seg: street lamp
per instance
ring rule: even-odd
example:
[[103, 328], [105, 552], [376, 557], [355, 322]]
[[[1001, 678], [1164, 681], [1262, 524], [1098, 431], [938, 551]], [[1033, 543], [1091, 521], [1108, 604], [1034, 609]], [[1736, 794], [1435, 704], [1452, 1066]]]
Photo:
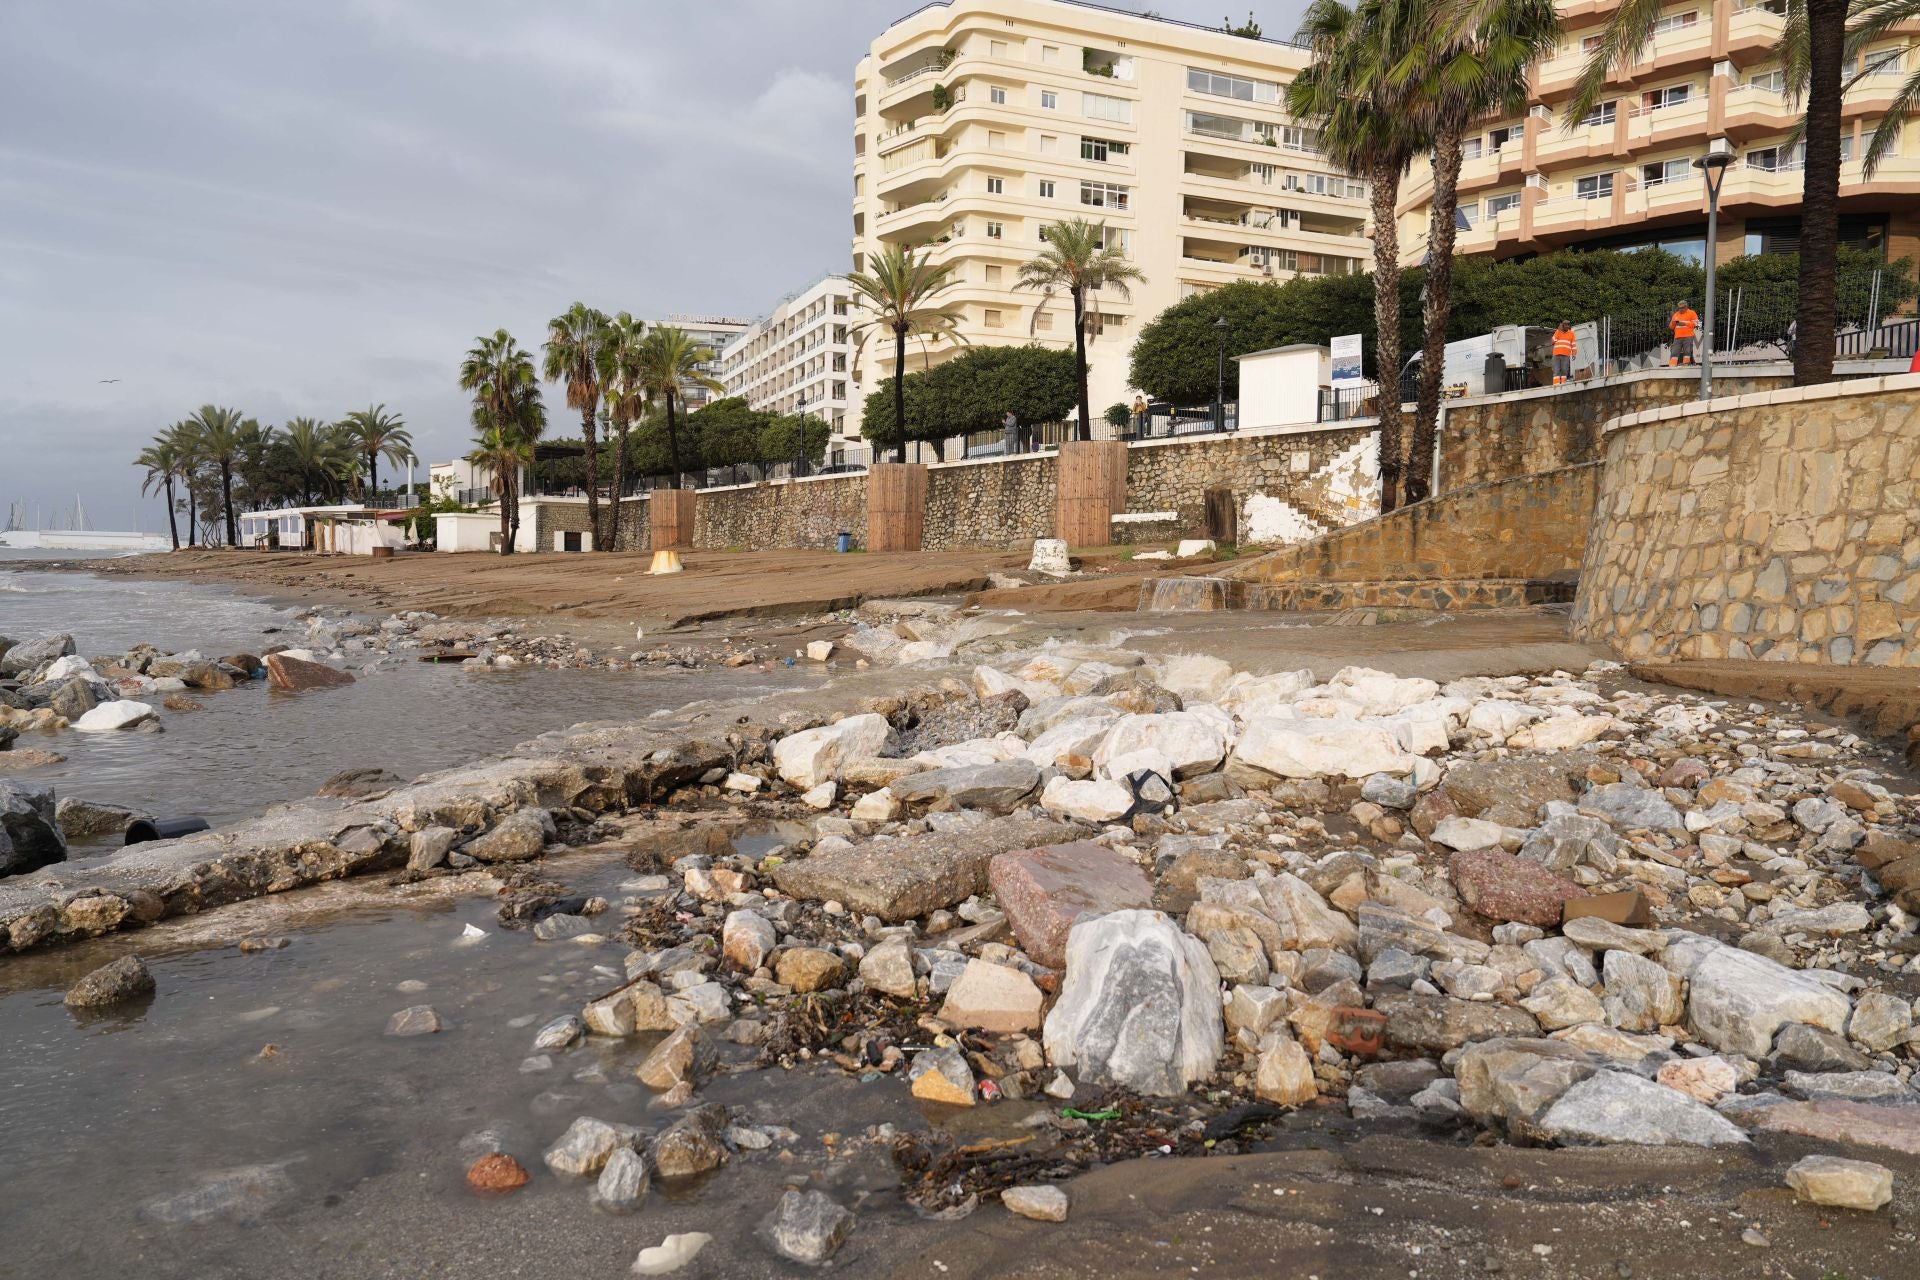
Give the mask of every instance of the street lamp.
[[1223, 314], [1215, 320], [1213, 327], [1217, 340], [1217, 365], [1216, 394], [1213, 406], [1213, 425], [1216, 433], [1225, 431], [1224, 396], [1224, 371], [1226, 339], [1231, 326]]
[[804, 474], [806, 462], [807, 397], [804, 391], [798, 394], [796, 405], [796, 414], [798, 418], [798, 429], [793, 476], [796, 481]]
[[1702, 400], [1712, 399], [1711, 357], [1715, 331], [1715, 309], [1718, 205], [1726, 169], [1733, 159], [1731, 151], [1710, 149], [1707, 154], [1694, 161], [1694, 166], [1702, 171], [1709, 198], [1709, 216], [1705, 243], [1706, 281], [1705, 317], [1698, 343], [1700, 370], [1700, 396]]

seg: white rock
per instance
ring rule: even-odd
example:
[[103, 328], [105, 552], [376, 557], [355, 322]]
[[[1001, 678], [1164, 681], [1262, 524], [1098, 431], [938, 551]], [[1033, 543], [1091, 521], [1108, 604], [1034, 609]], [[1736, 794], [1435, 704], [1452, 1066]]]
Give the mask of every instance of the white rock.
[[1063, 1222], [1067, 1219], [1069, 1204], [1066, 1192], [1057, 1186], [1011, 1186], [1002, 1192], [1002, 1203], [1010, 1211], [1020, 1216], [1040, 1221]]
[[1619, 723], [1612, 717], [1603, 715], [1589, 716], [1574, 714], [1552, 716], [1520, 729], [1506, 739], [1506, 746], [1542, 751], [1564, 751], [1595, 741]]
[[83, 674], [91, 674], [91, 666], [87, 659], [76, 654], [68, 654], [54, 660], [39, 677], [39, 682], [44, 683], [65, 680], [73, 676]]
[[1663, 954], [1663, 964], [1687, 982], [1687, 1025], [1698, 1039], [1718, 1049], [1758, 1059], [1766, 1055], [1779, 1028], [1790, 1022], [1803, 1022], [1838, 1034], [1844, 1031], [1852, 1008], [1846, 996], [1816, 979], [1754, 953], [1735, 948], [1698, 935], [1682, 934], [1669, 942]]
[[1073, 1069], [1081, 1083], [1125, 1088], [1155, 1096], [1177, 1096], [1212, 1072], [1224, 1045], [1218, 973], [1205, 947], [1158, 911], [1127, 910], [1096, 917], [1083, 917], [1070, 929], [1062, 991], [1045, 1021], [1044, 1046], [1053, 1065]]
[[1124, 716], [1114, 723], [1094, 753], [1095, 767], [1102, 767], [1110, 760], [1143, 748], [1153, 748], [1164, 752], [1181, 779], [1210, 771], [1219, 765], [1225, 754], [1226, 745], [1218, 724], [1203, 716], [1184, 712]]
[[690, 1263], [713, 1238], [707, 1233], [693, 1232], [668, 1235], [661, 1244], [641, 1249], [632, 1268], [633, 1275], [655, 1276], [668, 1274]]
[[[1315, 686], [1317, 682], [1311, 670], [1298, 670], [1242, 679], [1233, 683], [1219, 698], [1219, 704], [1245, 720], [1259, 714], [1272, 714], [1276, 708], [1287, 707], [1305, 691]], [[1289, 709], [1283, 715], [1292, 716]]]
[[802, 793], [800, 800], [808, 807], [815, 810], [825, 810], [831, 808], [837, 799], [839, 787], [837, 782], [829, 780]]
[[1299, 1105], [1312, 1101], [1318, 1093], [1311, 1059], [1297, 1041], [1283, 1031], [1270, 1034], [1262, 1041], [1256, 1066], [1254, 1087], [1257, 1096], [1266, 1101], [1282, 1105]]
[[723, 925], [722, 945], [724, 955], [742, 970], [751, 973], [765, 964], [777, 942], [777, 935], [770, 921], [757, 913], [749, 910], [736, 910], [729, 913]]
[[108, 732], [129, 729], [157, 719], [157, 713], [150, 704], [129, 700], [117, 700], [98, 704], [83, 714], [71, 727], [81, 732]]
[[1041, 795], [1041, 805], [1048, 811], [1091, 823], [1105, 823], [1117, 820], [1134, 805], [1134, 797], [1128, 788], [1114, 781], [1102, 779], [1074, 780], [1056, 775], [1047, 784]]
[[1431, 838], [1434, 842], [1456, 850], [1477, 850], [1500, 845], [1509, 830], [1500, 824], [1474, 818], [1451, 817], [1435, 824]]
[[1235, 749], [1234, 758], [1270, 773], [1289, 778], [1313, 778], [1333, 776], [1363, 778], [1376, 773], [1403, 775], [1413, 770], [1416, 757], [1404, 751], [1390, 732], [1378, 726], [1349, 721], [1289, 720], [1260, 715], [1250, 722]]
[[1123, 783], [1129, 775], [1143, 770], [1155, 773], [1170, 781], [1176, 779], [1177, 771], [1175, 764], [1165, 752], [1153, 747], [1142, 747], [1111, 758], [1100, 764], [1097, 771], [1099, 776]]
[[1466, 728], [1477, 737], [1490, 739], [1497, 744], [1504, 744], [1509, 737], [1533, 722], [1543, 718], [1545, 713], [1537, 708], [1519, 702], [1497, 699], [1490, 699], [1475, 703], [1467, 717]]
[[1041, 538], [1034, 541], [1028, 571], [1059, 575], [1070, 573], [1071, 569], [1067, 543], [1063, 539]]
[[1789, 1168], [1786, 1179], [1799, 1198], [1818, 1205], [1873, 1211], [1889, 1203], [1893, 1195], [1894, 1179], [1891, 1171], [1875, 1163], [1822, 1155], [1808, 1155]]
[[723, 783], [724, 790], [749, 793], [758, 791], [762, 784], [762, 779], [754, 775], [737, 771], [728, 774]]
[[1210, 539], [1182, 539], [1177, 544], [1174, 552], [1175, 558], [1186, 558], [1214, 551], [1216, 547], [1214, 540]]
[[1539, 1119], [1540, 1130], [1557, 1141], [1611, 1144], [1713, 1146], [1748, 1144], [1748, 1137], [1730, 1121], [1688, 1095], [1625, 1072], [1603, 1071], [1570, 1087]]
[[883, 788], [859, 797], [850, 808], [850, 815], [854, 820], [881, 822], [896, 820], [902, 810], [901, 802], [888, 790]]
[[1155, 673], [1161, 685], [1185, 700], [1215, 703], [1234, 673], [1231, 664], [1213, 656], [1201, 654], [1183, 654], [1166, 657], [1155, 664]]
[[1106, 738], [1113, 722], [1111, 718], [1075, 717], [1049, 728], [1034, 738], [1023, 754], [1027, 758], [1043, 768], [1054, 766], [1065, 756], [1074, 755], [1091, 757], [1096, 749]]
[[1422, 678], [1398, 678], [1389, 673], [1361, 667], [1350, 667], [1341, 669], [1329, 682], [1330, 692], [1360, 704], [1367, 715], [1387, 715], [1433, 698], [1440, 688], [1435, 681]]
[[774, 764], [781, 777], [795, 788], [806, 791], [834, 778], [843, 762], [849, 759], [880, 755], [892, 731], [886, 719], [878, 714], [869, 713], [851, 716], [832, 724], [792, 734], [778, 742], [774, 749]]
[[809, 660], [817, 662], [826, 662], [834, 652], [835, 646], [832, 641], [819, 640], [808, 643], [806, 647], [806, 655]]

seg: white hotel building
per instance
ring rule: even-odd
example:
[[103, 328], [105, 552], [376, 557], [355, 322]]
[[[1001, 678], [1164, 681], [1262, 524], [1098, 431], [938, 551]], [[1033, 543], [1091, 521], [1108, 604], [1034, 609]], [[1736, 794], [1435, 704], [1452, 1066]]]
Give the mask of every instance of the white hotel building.
[[853, 312], [851, 288], [844, 276], [827, 274], [782, 301], [769, 315], [752, 322], [728, 342], [722, 354], [720, 375], [727, 397], [743, 397], [753, 409], [783, 414], [799, 413], [831, 423], [835, 440], [859, 438], [862, 398], [852, 372], [853, 351], [850, 330], [861, 318]]

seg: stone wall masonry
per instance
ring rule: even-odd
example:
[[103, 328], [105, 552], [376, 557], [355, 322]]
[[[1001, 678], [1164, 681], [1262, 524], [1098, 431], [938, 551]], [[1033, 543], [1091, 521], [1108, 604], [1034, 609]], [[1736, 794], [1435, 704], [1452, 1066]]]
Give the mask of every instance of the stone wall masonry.
[[929, 467], [924, 533], [925, 550], [948, 550], [978, 547], [1000, 549], [1021, 548], [1038, 538], [1053, 536], [1054, 509], [1057, 485], [1057, 459], [1051, 453], [1001, 460], [936, 464]]
[[1626, 415], [1607, 423], [1599, 495], [1574, 616], [1575, 634], [1634, 660], [1752, 658], [1801, 663], [1920, 667], [1920, 375], [1899, 375], [1724, 398]]
[[1448, 493], [1268, 555], [1229, 571], [1229, 577], [1274, 584], [1497, 580], [1529, 581], [1570, 575], [1580, 567], [1597, 489], [1597, 465], [1591, 463], [1479, 485]]
[[834, 548], [839, 531], [852, 533], [855, 545], [865, 545], [867, 534], [867, 476], [863, 473], [806, 478], [796, 483], [758, 484], [700, 491], [696, 509], [694, 546], [701, 549]]
[[1252, 497], [1282, 501], [1322, 528], [1341, 528], [1378, 510], [1377, 471], [1370, 476], [1372, 486], [1352, 484], [1339, 464], [1349, 454], [1358, 454], [1377, 434], [1370, 425], [1291, 433], [1212, 436], [1189, 441], [1147, 442], [1129, 449], [1128, 504], [1130, 512], [1176, 510], [1180, 532], [1194, 537], [1205, 533], [1206, 489], [1223, 486], [1234, 491], [1241, 542], [1255, 525], [1247, 509]]

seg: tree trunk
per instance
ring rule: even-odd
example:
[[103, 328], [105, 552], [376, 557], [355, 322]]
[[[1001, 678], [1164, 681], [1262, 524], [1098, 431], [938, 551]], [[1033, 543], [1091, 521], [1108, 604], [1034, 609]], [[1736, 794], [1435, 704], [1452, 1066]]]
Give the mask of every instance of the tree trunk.
[[377, 469], [378, 452], [370, 449], [367, 458], [369, 465], [368, 500], [370, 505], [376, 500], [375, 496], [378, 492]]
[[586, 447], [587, 494], [587, 521], [596, 551], [606, 548], [600, 524], [597, 484], [598, 478], [598, 463], [595, 415], [597, 402], [582, 407], [583, 435]]
[[224, 528], [227, 546], [237, 546], [237, 532], [232, 505], [231, 492], [231, 462], [223, 458], [221, 465], [221, 473]]
[[680, 466], [677, 438], [677, 431], [675, 413], [675, 392], [670, 386], [665, 393], [670, 456], [670, 463], [673, 472], [670, 487], [677, 490], [681, 487]]
[[1437, 133], [1433, 161], [1433, 187], [1425, 279], [1425, 301], [1423, 311], [1423, 350], [1415, 418], [1403, 488], [1407, 503], [1424, 500], [1430, 493], [1450, 309], [1458, 178], [1462, 163], [1462, 137], [1465, 121], [1450, 118]]
[[189, 520], [188, 543], [189, 547], [197, 546], [197, 528], [198, 524], [197, 513], [197, 497], [194, 490], [191, 475], [186, 482], [189, 499]]
[[1379, 453], [1382, 491], [1380, 507], [1383, 514], [1399, 505], [1403, 464], [1403, 427], [1400, 396], [1401, 334], [1400, 264], [1395, 210], [1401, 167], [1395, 160], [1375, 165], [1368, 177], [1372, 200], [1376, 321], [1376, 377], [1378, 384]]
[[622, 535], [620, 516], [626, 478], [627, 423], [616, 422], [617, 448], [614, 465], [612, 512], [609, 535], [606, 544], [609, 550], [618, 550]]
[[894, 382], [894, 402], [896, 418], [897, 439], [895, 449], [895, 461], [903, 464], [906, 460], [907, 430], [904, 389], [904, 368], [906, 337], [906, 328], [897, 326], [895, 330], [896, 353], [896, 370]]
[[1809, 385], [1832, 381], [1837, 323], [1837, 245], [1843, 62], [1848, 0], [1807, 0], [1810, 80], [1805, 125], [1803, 196], [1799, 245], [1797, 323], [1793, 356], [1795, 385]]
[[1085, 339], [1085, 307], [1084, 288], [1075, 285], [1071, 291], [1075, 315], [1076, 376], [1078, 399], [1078, 417], [1075, 438], [1080, 441], [1091, 441], [1088, 368]]
[[512, 533], [509, 512], [510, 483], [503, 477], [500, 481], [498, 497], [501, 540], [500, 554], [505, 555], [511, 552]]
[[178, 532], [175, 506], [176, 499], [173, 475], [169, 474], [165, 478], [165, 489], [169, 521], [169, 528], [172, 550], [176, 551], [180, 550], [180, 541]]

